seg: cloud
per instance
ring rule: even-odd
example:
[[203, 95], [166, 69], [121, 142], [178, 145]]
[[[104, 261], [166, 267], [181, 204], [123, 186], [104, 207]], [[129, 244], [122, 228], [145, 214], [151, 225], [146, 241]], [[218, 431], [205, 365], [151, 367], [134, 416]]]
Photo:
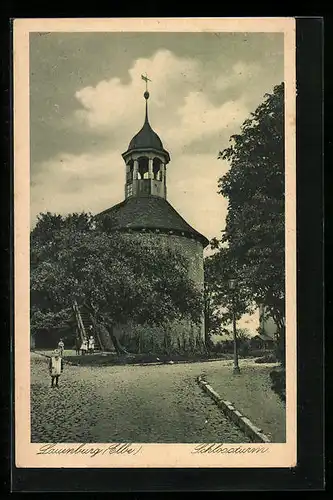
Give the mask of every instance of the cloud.
[[220, 231], [224, 228], [227, 209], [227, 200], [217, 193], [218, 187], [218, 179], [228, 170], [228, 166], [226, 162], [219, 160], [208, 154], [185, 154], [180, 156], [168, 166], [167, 173], [168, 199], [170, 203], [174, 206], [190, 225], [210, 239], [214, 237], [220, 237]]
[[191, 92], [186, 96], [184, 105], [177, 110], [178, 117], [177, 125], [166, 131], [165, 136], [169, 143], [176, 148], [190, 144], [194, 141], [209, 137], [216, 134], [224, 135], [227, 128], [232, 129], [241, 125], [248, 115], [249, 112], [243, 100], [232, 101], [228, 101], [219, 106], [214, 106], [204, 94], [200, 92]]
[[95, 87], [86, 87], [76, 92], [76, 97], [83, 108], [75, 112], [76, 118], [83, 124], [102, 133], [107, 133], [111, 130], [123, 129], [130, 130], [136, 121], [139, 125], [143, 118], [143, 100], [142, 96], [144, 87], [141, 74], [149, 73], [149, 77], [152, 81], [151, 105], [159, 115], [161, 108], [167, 109], [174, 108], [175, 102], [173, 93], [177, 99], [186, 93], [186, 89], [197, 82], [200, 71], [200, 63], [194, 60], [177, 57], [167, 50], [160, 50], [149, 59], [140, 58], [136, 60], [134, 64], [128, 71], [129, 83], [124, 83], [118, 78], [100, 81]]
[[[131, 138], [142, 126], [144, 114], [143, 85], [141, 74], [148, 72], [148, 76], [152, 80], [149, 104], [150, 122], [170, 150], [177, 150], [205, 137], [222, 133], [229, 127], [239, 126], [249, 113], [243, 98], [228, 100], [217, 105], [209, 99], [209, 89], [216, 87], [216, 81], [222, 81], [223, 75], [212, 74], [202, 63], [195, 59], [179, 57], [167, 50], [159, 50], [150, 59], [138, 58], [128, 72], [128, 82], [123, 82], [119, 77], [101, 81], [94, 87], [85, 87], [76, 92], [76, 98], [82, 107], [74, 113], [74, 122], [96, 134], [107, 135], [120, 147], [126, 147]], [[235, 80], [244, 78], [242, 70], [248, 66], [240, 62], [235, 67], [230, 85], [234, 84]], [[227, 84], [225, 79], [224, 89]]]
[[233, 87], [246, 83], [249, 87], [251, 85], [251, 81], [262, 74], [262, 68], [259, 64], [255, 63], [246, 63], [242, 61], [237, 61], [231, 68], [226, 70], [223, 74], [219, 76], [214, 80], [214, 84], [215, 88], [221, 91]]
[[60, 154], [42, 163], [31, 185], [31, 219], [32, 225], [38, 213], [48, 211], [64, 214], [77, 211], [90, 211], [95, 213], [122, 200], [124, 192], [124, 169], [122, 159], [116, 151], [109, 151], [98, 155], [90, 154], [73, 155], [69, 154]]
[[[140, 75], [146, 73], [152, 81], [149, 104], [150, 122], [171, 154], [172, 160], [168, 167], [168, 199], [189, 223], [208, 238], [219, 236], [224, 226], [228, 203], [217, 192], [217, 180], [228, 168], [227, 164], [216, 158], [222, 144], [241, 124], [249, 113], [241, 92], [236, 99], [227, 99], [227, 93], [223, 92], [224, 102], [215, 103], [209, 91], [219, 86], [224, 89], [247, 77], [251, 67], [240, 61], [234, 65], [229, 76], [221, 74], [215, 69], [213, 75], [199, 60], [177, 56], [168, 50], [159, 50], [151, 58], [138, 58], [128, 70], [127, 81], [116, 77], [82, 88], [74, 95], [82, 107], [75, 111], [67, 125], [76, 129], [84, 127], [86, 140], [82, 147], [82, 154], [60, 153], [46, 161], [34, 165], [34, 174], [31, 192], [31, 216], [33, 220], [38, 212], [47, 211], [66, 213], [83, 210], [97, 212], [110, 207], [124, 198], [124, 166], [121, 155], [134, 135], [142, 126], [144, 114], [143, 83]], [[104, 150], [83, 152], [89, 142], [88, 137], [103, 143]], [[195, 154], [191, 150], [194, 144], [199, 144]]]
[[[96, 213], [110, 207], [124, 199], [125, 168], [121, 157], [117, 151], [112, 150], [98, 155], [89, 154], [75, 155], [61, 154], [43, 163], [31, 187], [31, 220], [33, 225], [38, 213], [48, 211], [64, 214], [76, 211], [89, 211]], [[227, 208], [227, 202], [221, 195], [217, 194], [217, 179], [227, 171], [228, 165], [223, 161], [219, 160], [208, 154], [185, 154], [179, 156], [168, 166], [167, 175], [168, 200], [185, 219], [190, 224], [209, 239], [215, 236], [220, 236], [219, 232], [223, 229]]]

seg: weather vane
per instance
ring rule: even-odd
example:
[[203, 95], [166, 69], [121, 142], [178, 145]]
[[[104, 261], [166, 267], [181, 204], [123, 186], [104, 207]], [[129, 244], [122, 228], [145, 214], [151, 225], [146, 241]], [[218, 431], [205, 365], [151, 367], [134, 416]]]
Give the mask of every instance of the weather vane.
[[141, 78], [145, 81], [146, 85], [146, 92], [148, 92], [148, 81], [151, 82], [151, 81], [148, 77], [146, 72], [146, 75], [142, 75], [141, 73]]

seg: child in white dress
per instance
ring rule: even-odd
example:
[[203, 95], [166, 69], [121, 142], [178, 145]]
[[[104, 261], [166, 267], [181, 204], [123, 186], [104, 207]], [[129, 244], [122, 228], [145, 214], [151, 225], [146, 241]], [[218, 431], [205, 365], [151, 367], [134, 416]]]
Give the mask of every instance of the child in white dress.
[[58, 387], [59, 382], [59, 378], [63, 371], [63, 361], [58, 350], [55, 350], [49, 361], [49, 370], [51, 378], [51, 387]]

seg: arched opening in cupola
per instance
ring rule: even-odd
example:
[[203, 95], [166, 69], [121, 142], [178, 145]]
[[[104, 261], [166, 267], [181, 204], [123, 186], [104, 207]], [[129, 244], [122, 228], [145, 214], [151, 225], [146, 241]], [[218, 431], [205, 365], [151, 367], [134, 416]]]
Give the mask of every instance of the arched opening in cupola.
[[133, 181], [133, 174], [134, 166], [134, 162], [131, 158], [131, 160], [129, 160], [127, 164], [126, 181], [128, 183]]
[[148, 179], [149, 163], [149, 161], [147, 157], [142, 157], [138, 158], [138, 178], [141, 179]]
[[162, 173], [161, 168], [162, 162], [159, 158], [155, 157], [153, 160], [153, 178], [156, 180], [161, 180], [162, 178]]

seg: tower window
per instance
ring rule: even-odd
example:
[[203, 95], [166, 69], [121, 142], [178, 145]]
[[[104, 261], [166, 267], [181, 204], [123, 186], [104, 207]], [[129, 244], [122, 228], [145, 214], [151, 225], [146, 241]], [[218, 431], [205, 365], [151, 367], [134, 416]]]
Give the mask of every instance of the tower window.
[[142, 157], [138, 159], [138, 173], [139, 179], [147, 179], [148, 177], [149, 165], [149, 161], [147, 157]]
[[126, 182], [131, 182], [133, 179], [133, 175], [134, 161], [132, 160], [130, 160], [127, 165], [128, 165], [126, 178]]
[[153, 161], [153, 176], [155, 180], [161, 180], [161, 163], [162, 163], [160, 159], [155, 157]]
[[133, 194], [133, 186], [134, 185], [130, 184], [126, 186], [126, 193], [127, 197], [132, 196]]

